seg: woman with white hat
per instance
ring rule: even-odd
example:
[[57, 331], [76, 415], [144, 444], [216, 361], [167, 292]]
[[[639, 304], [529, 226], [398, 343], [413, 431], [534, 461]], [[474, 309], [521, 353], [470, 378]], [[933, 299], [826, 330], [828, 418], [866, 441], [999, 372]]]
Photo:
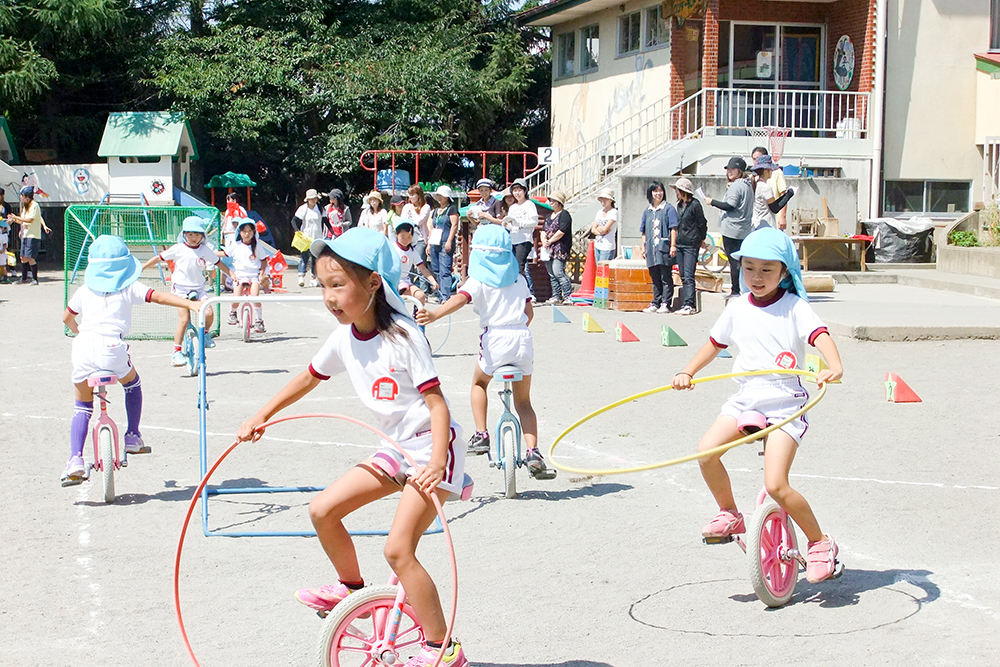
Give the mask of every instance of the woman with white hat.
[[547, 200], [554, 210], [546, 220], [541, 235], [542, 257], [550, 278], [552, 295], [548, 302], [554, 304], [560, 302], [570, 306], [573, 302], [570, 297], [572, 290], [572, 283], [565, 273], [565, 264], [569, 258], [572, 242], [572, 216], [564, 209], [565, 193], [556, 189], [548, 195]]
[[597, 198], [602, 208], [596, 215], [590, 231], [595, 235], [594, 245], [596, 261], [607, 261], [615, 258], [617, 246], [617, 232], [618, 212], [615, 206], [615, 197], [612, 189], [604, 189], [598, 194]]
[[452, 200], [453, 192], [449, 186], [441, 185], [433, 194], [437, 206], [431, 214], [431, 231], [427, 247], [432, 270], [436, 274], [439, 290], [439, 298], [443, 302], [450, 298], [452, 291], [452, 267], [459, 221], [458, 209]]
[[695, 274], [699, 253], [707, 233], [707, 221], [700, 203], [694, 196], [694, 186], [688, 178], [682, 177], [670, 186], [675, 190], [677, 198], [677, 206], [678, 224], [676, 238], [676, 256], [682, 281], [682, 290], [683, 306], [677, 313], [684, 316], [696, 313], [695, 288]]
[[[324, 218], [322, 208], [318, 205], [319, 195], [316, 189], [310, 188], [305, 192], [304, 202], [296, 211], [291, 222], [294, 231], [299, 231], [311, 239], [321, 239], [325, 237], [323, 222]], [[298, 286], [304, 286], [306, 271], [312, 263], [312, 277], [310, 287], [318, 286], [314, 259], [308, 250], [301, 252], [298, 268]]]
[[364, 202], [369, 206], [362, 211], [359, 217], [358, 226], [372, 229], [386, 236], [388, 235], [387, 212], [384, 208], [382, 196], [378, 191], [373, 190], [365, 197]]

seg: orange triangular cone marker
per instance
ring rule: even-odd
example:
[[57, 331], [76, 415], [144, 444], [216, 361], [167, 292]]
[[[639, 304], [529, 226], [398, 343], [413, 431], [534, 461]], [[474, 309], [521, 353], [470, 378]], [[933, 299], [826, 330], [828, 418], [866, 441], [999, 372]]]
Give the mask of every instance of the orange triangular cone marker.
[[581, 285], [579, 290], [571, 295], [573, 297], [581, 297], [590, 299], [594, 298], [596, 274], [596, 264], [594, 248], [594, 241], [589, 241], [588, 248], [584, 271], [581, 280]]
[[887, 373], [885, 381], [886, 393], [886, 399], [888, 402], [901, 403], [922, 402], [922, 400], [896, 373]]
[[616, 338], [618, 342], [639, 342], [638, 337], [632, 332], [621, 322], [615, 322]]

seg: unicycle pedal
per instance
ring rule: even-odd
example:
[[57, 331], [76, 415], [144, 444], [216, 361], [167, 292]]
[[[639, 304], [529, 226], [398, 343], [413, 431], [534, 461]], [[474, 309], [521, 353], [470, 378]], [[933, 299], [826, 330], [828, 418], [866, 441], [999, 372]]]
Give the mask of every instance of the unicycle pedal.
[[732, 543], [737, 538], [733, 535], [728, 535], [726, 536], [703, 536], [703, 543], [710, 545], [721, 544], [725, 544]]
[[557, 470], [548, 468], [545, 469], [537, 472], [531, 472], [529, 469], [529, 473], [535, 480], [549, 480], [557, 478]]
[[838, 579], [843, 575], [845, 571], [845, 567], [839, 559], [835, 561], [834, 571], [830, 578], [831, 579]]

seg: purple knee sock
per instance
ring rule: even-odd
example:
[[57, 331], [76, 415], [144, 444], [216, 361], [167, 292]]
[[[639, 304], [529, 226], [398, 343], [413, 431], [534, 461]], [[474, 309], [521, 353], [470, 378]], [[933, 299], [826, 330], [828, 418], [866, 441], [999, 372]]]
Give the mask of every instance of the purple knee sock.
[[83, 451], [87, 436], [89, 423], [93, 412], [93, 401], [85, 402], [76, 399], [73, 416], [71, 423], [71, 456], [78, 456], [82, 457]]
[[139, 425], [142, 409], [142, 394], [140, 378], [137, 374], [132, 383], [122, 385], [125, 393], [125, 406], [128, 424], [126, 432], [135, 435], [140, 436]]

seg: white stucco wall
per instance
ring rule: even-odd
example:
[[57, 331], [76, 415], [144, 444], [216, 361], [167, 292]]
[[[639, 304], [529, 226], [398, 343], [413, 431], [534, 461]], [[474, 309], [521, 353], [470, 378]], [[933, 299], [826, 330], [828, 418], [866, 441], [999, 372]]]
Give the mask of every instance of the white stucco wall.
[[980, 71], [976, 71], [976, 109], [975, 140], [976, 144], [983, 144], [986, 137], [995, 137], [1000, 136], [1000, 79], [993, 79], [990, 74]]
[[[169, 205], [173, 203], [173, 173], [171, 156], [161, 156], [160, 161], [156, 163], [142, 162], [130, 162], [122, 163], [118, 157], [111, 157], [108, 162], [110, 182], [110, 191], [114, 194], [144, 194], [151, 205]], [[164, 189], [159, 195], [153, 190], [154, 182], [162, 185]]]
[[885, 113], [884, 176], [885, 180], [972, 180], [973, 201], [981, 191], [982, 158], [976, 143], [977, 70], [974, 53], [988, 51], [991, 3], [986, 0], [888, 0], [886, 52], [887, 56]]
[[[562, 155], [652, 103], [669, 96], [669, 77], [670, 47], [666, 46], [621, 57], [617, 57], [618, 17], [637, 11], [643, 11], [660, 3], [647, 0], [634, 1], [624, 3], [625, 11], [620, 11], [618, 6], [592, 14], [584, 19], [558, 25], [553, 28], [553, 62], [551, 107], [552, 141]], [[597, 71], [568, 78], [556, 78], [558, 35], [596, 23], [599, 25], [600, 51]], [[678, 38], [676, 29], [672, 38]], [[578, 52], [580, 47], [578, 34]]]

